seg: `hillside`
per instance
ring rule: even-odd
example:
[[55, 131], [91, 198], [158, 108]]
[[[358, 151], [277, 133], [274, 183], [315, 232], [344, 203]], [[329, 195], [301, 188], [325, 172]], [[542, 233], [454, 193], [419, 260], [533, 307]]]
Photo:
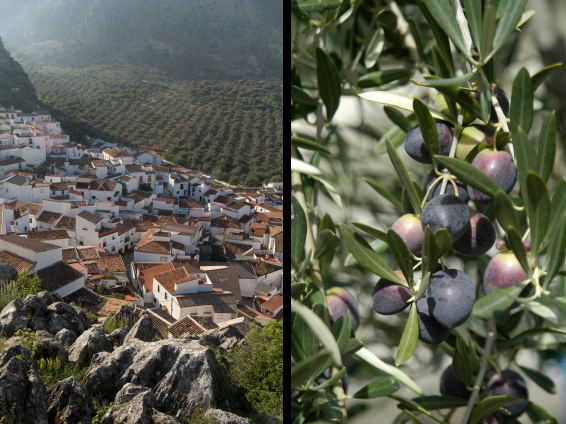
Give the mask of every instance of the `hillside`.
[[166, 159], [188, 167], [210, 173], [222, 181], [238, 176], [240, 182], [275, 179], [281, 181], [283, 156], [282, 85], [273, 82], [240, 80], [229, 82], [210, 81], [182, 82], [163, 76], [157, 71], [138, 70], [130, 67], [101, 65], [84, 68], [35, 67], [25, 64], [40, 100], [54, 115], [88, 135], [124, 145], [137, 146], [165, 154]]
[[13, 106], [28, 112], [37, 105], [37, 97], [33, 87], [26, 73], [20, 64], [12, 58], [10, 54], [4, 47], [2, 40], [0, 38], [0, 104], [6, 107]]
[[17, 59], [35, 64], [84, 66], [119, 63], [139, 67], [155, 67], [174, 78], [185, 79], [264, 79], [282, 81], [282, 2], [274, 0], [144, 0], [123, 0], [115, 3], [102, 0], [83, 1], [75, 0], [0, 0], [0, 34]]

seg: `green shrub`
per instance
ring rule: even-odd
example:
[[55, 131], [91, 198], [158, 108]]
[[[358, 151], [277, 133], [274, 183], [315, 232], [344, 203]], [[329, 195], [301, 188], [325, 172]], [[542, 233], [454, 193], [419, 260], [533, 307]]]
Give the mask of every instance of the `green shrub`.
[[120, 300], [125, 300], [125, 295], [120, 293], [114, 293], [112, 296], [115, 298], [122, 299]]
[[73, 376], [80, 382], [82, 383], [90, 365], [83, 366], [70, 362], [62, 362], [57, 358], [40, 358], [33, 361], [34, 367], [40, 378], [47, 388], [49, 388], [57, 382]]
[[110, 316], [105, 320], [104, 325], [104, 330], [106, 334], [110, 334], [115, 330], [124, 327], [128, 326], [132, 327], [137, 319], [130, 320], [121, 318], [122, 317], [116, 317]]
[[[100, 424], [102, 418], [111, 407], [114, 406], [114, 403], [110, 403], [109, 405], [105, 406], [101, 406], [95, 401], [95, 408], [97, 409], [97, 413], [96, 414], [93, 418], [91, 422], [93, 424]], [[99, 408], [96, 408], [98, 404]]]
[[248, 346], [238, 347], [226, 355], [215, 354], [215, 358], [227, 371], [225, 375], [220, 374], [217, 378], [218, 385], [216, 402], [219, 403], [228, 398], [232, 411], [241, 416], [250, 418], [254, 422], [262, 422], [269, 416], [282, 417], [283, 403], [283, 322], [279, 321], [268, 325], [259, 333], [254, 325], [246, 336]]
[[0, 283], [0, 309], [3, 309], [7, 304], [16, 299], [19, 298], [23, 300], [26, 297], [22, 295], [18, 287], [14, 281], [4, 282]]

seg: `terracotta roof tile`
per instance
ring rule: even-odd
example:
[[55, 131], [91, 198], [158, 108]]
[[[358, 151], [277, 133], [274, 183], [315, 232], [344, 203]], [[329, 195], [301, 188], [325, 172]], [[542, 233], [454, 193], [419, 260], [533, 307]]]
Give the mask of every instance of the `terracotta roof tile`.
[[97, 294], [90, 290], [85, 287], [83, 287], [66, 296], [62, 298], [66, 302], [70, 304], [75, 304], [81, 307], [90, 311], [103, 301], [104, 297]]
[[91, 246], [87, 246], [89, 247], [77, 247], [76, 249], [78, 253], [79, 258], [83, 260], [88, 259], [97, 259], [100, 257], [98, 253], [96, 248]]
[[144, 286], [147, 292], [153, 292], [153, 277], [162, 273], [174, 270], [175, 268], [171, 262], [165, 264], [159, 265], [155, 264], [155, 266], [151, 268], [146, 269], [140, 272], [138, 279], [139, 279], [140, 284]]
[[273, 294], [270, 299], [262, 303], [261, 306], [262, 307], [269, 310], [273, 312], [277, 309], [283, 306], [283, 296], [279, 294]]
[[66, 247], [68, 248], [63, 247], [62, 252], [62, 260], [66, 262], [69, 262], [78, 261], [79, 259], [76, 249], [73, 247]]
[[241, 300], [241, 293], [240, 289], [238, 271], [233, 268], [225, 267], [226, 268], [205, 271], [213, 286], [213, 288], [218, 288], [233, 293], [236, 300]]
[[84, 276], [82, 273], [76, 270], [69, 265], [62, 261], [60, 261], [50, 266], [37, 271], [37, 274], [41, 281], [41, 289], [50, 291], [51, 292], [56, 290]]
[[74, 217], [67, 216], [63, 216], [59, 221], [56, 226], [57, 228], [61, 228], [65, 230], [72, 231], [76, 231], [76, 218]]
[[15, 235], [4, 235], [0, 237], [0, 238], [9, 243], [34, 252], [41, 252], [51, 250], [59, 249], [62, 247], [57, 246], [47, 243], [35, 240], [30, 240], [26, 238]]
[[0, 251], [0, 263], [10, 265], [14, 267], [19, 272], [23, 270], [28, 270], [32, 268], [37, 263], [27, 259], [19, 256], [10, 252], [6, 251]]
[[36, 221], [52, 224], [56, 224], [59, 219], [62, 215], [62, 213], [58, 213], [46, 211], [42, 211], [40, 215], [36, 218], [38, 220]]
[[42, 204], [30, 203], [28, 206], [29, 214], [32, 215], [36, 215], [40, 212], [43, 207], [43, 205]]
[[173, 270], [156, 275], [154, 277], [157, 282], [162, 285], [164, 289], [170, 293], [175, 293], [175, 285], [192, 280], [199, 278], [195, 276], [189, 276], [185, 268], [181, 267]]
[[193, 316], [187, 315], [182, 318], [173, 324], [168, 327], [168, 332], [175, 337], [179, 337], [187, 333], [196, 334], [201, 334], [207, 330], [198, 322], [201, 320], [208, 320], [207, 318], [198, 316]]
[[41, 241], [48, 240], [60, 240], [69, 238], [67, 231], [63, 230], [45, 230], [47, 231], [28, 232], [22, 234], [25, 234], [29, 240], [37, 240]]
[[97, 260], [101, 270], [109, 269], [109, 271], [113, 271], [126, 272], [126, 268], [121, 255], [104, 255]]
[[167, 255], [171, 255], [171, 250], [169, 242], [156, 241], [152, 241], [147, 243], [140, 247], [136, 247], [135, 250], [140, 252], [160, 254]]
[[96, 224], [103, 220], [103, 218], [86, 210], [83, 210], [76, 215], [92, 223]]

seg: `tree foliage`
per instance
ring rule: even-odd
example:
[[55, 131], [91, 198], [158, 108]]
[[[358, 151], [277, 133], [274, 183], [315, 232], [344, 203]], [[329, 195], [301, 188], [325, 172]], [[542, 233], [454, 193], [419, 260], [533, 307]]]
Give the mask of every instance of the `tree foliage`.
[[[500, 95], [497, 57], [510, 54], [507, 47], [534, 13], [524, 10], [526, 1], [419, 0], [415, 2], [325, 1], [297, 0], [293, 2], [291, 88], [293, 216], [291, 229], [292, 297], [291, 377], [292, 419], [296, 424], [330, 420], [344, 422], [373, 404], [365, 399], [388, 396], [398, 404], [399, 415], [390, 421], [419, 423], [424, 415], [440, 423], [461, 422], [451, 418], [455, 408], [462, 408], [462, 424], [478, 423], [494, 413], [502, 423], [506, 408], [517, 404], [517, 398], [488, 394], [488, 382], [506, 370], [518, 371], [527, 382], [555, 392], [551, 377], [542, 373], [545, 360], [563, 355], [566, 293], [563, 266], [566, 249], [565, 180], [553, 181], [552, 174], [556, 150], [556, 121], [546, 106], [535, 112], [533, 105], [534, 91], [556, 69], [553, 65], [531, 76], [524, 67], [514, 76], [506, 98]], [[422, 246], [412, 252], [390, 226], [401, 214], [420, 218], [432, 198], [427, 182], [430, 172], [438, 181], [441, 196], [455, 180], [468, 186], [468, 208], [481, 214], [496, 227], [497, 247], [473, 256], [460, 253], [447, 230], [423, 228]], [[467, 272], [476, 299], [469, 302], [469, 317], [450, 326], [448, 336], [434, 345], [423, 343], [419, 300], [426, 300], [431, 316], [440, 312], [440, 304], [429, 301], [435, 294], [436, 280], [445, 268]], [[366, 304], [379, 277], [407, 295], [405, 309], [395, 317], [377, 315], [373, 310], [361, 315], [353, 297], [335, 289], [346, 287]], [[355, 145], [346, 141], [346, 125], [336, 123], [342, 105], [351, 106], [350, 95], [369, 108], [372, 102], [385, 105], [385, 113], [391, 122], [382, 129], [361, 119], [347, 129], [357, 134]], [[450, 360], [455, 381], [463, 387], [466, 399], [424, 392], [411, 377], [437, 369], [442, 360]], [[497, 248], [514, 257], [521, 281], [508, 288], [485, 286], [482, 280]], [[491, 153], [506, 153], [514, 164], [517, 185], [511, 192], [473, 160]], [[526, 413], [533, 422], [558, 422], [547, 410], [531, 401], [525, 402]], [[529, 346], [536, 349], [540, 366], [520, 363], [519, 351]], [[406, 147], [417, 124], [426, 158]], [[471, 140], [461, 131], [480, 126], [484, 138]], [[443, 140], [437, 126], [444, 121], [454, 139]], [[419, 396], [411, 399], [394, 394], [403, 385]], [[355, 219], [376, 215], [378, 228]], [[538, 114], [544, 116], [538, 138], [533, 129]], [[438, 144], [452, 141], [452, 149], [440, 153]], [[353, 378], [360, 391], [346, 393]], [[379, 358], [369, 346], [381, 345]], [[408, 155], [420, 163], [411, 162], [400, 145], [404, 142]], [[366, 400], [353, 406], [349, 399]], [[317, 124], [305, 130], [304, 121]], [[507, 417], [505, 423], [523, 422]], [[362, 148], [370, 139], [371, 151]]]

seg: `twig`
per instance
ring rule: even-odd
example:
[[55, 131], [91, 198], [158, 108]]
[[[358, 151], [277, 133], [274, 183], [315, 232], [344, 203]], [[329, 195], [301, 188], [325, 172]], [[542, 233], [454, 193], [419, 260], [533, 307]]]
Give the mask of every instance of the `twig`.
[[[386, 2], [391, 11], [397, 16], [397, 30], [403, 38], [406, 46], [414, 62], [423, 76], [430, 75], [427, 67], [421, 63], [416, 43], [409, 29], [409, 26], [397, 4], [394, 0], [386, 0]], [[435, 90], [431, 88], [427, 89], [431, 102], [435, 97]]]
[[478, 398], [481, 387], [488, 365], [488, 358], [490, 357], [493, 346], [495, 342], [497, 333], [494, 318], [487, 319], [487, 329], [488, 331], [484, 350], [482, 355], [480, 368], [473, 387], [473, 391], [469, 399], [467, 407], [463, 418], [460, 424], [468, 424], [475, 403]]
[[[463, 118], [465, 111], [461, 106], [458, 115], [456, 125], [453, 136], [451, 147], [449, 154], [449, 157], [452, 158], [455, 156], [456, 150], [457, 145], [462, 128], [463, 124]], [[448, 179], [444, 178], [441, 186], [440, 195], [444, 195], [447, 185]], [[447, 172], [447, 170], [444, 171]]]

